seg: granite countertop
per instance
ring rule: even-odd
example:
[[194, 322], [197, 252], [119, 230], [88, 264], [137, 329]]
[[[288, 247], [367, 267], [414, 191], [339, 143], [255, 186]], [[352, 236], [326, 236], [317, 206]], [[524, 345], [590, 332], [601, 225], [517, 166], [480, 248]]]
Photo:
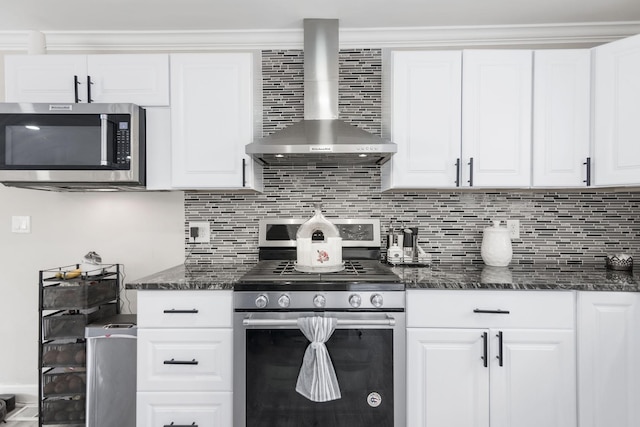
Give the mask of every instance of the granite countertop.
[[[464, 289], [562, 290], [613, 291], [640, 292], [640, 273], [635, 272], [607, 270], [604, 266], [590, 265], [529, 264], [525, 265], [515, 264], [503, 268], [472, 264], [440, 265], [436, 264], [429, 267], [394, 267], [393, 271], [404, 281], [407, 289]], [[126, 289], [151, 290], [232, 290], [239, 278], [254, 265], [251, 264], [216, 263], [204, 265], [186, 265], [182, 264], [126, 284]]]

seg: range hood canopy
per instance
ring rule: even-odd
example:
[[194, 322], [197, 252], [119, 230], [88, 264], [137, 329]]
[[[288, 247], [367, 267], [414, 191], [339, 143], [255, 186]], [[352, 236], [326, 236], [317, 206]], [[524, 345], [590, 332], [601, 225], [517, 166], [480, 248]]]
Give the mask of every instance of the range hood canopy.
[[333, 164], [383, 164], [397, 151], [397, 145], [338, 119], [339, 28], [337, 19], [304, 19], [304, 120], [297, 122], [282, 130], [247, 145], [246, 153], [265, 164], [276, 165], [296, 165], [312, 163]]

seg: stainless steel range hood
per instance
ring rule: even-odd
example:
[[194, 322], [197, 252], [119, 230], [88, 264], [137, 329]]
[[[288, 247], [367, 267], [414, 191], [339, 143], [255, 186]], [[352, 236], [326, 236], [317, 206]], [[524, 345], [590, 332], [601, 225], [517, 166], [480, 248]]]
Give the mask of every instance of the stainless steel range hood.
[[397, 145], [338, 119], [339, 27], [337, 19], [304, 19], [304, 118], [305, 119], [271, 135], [257, 140], [246, 146], [246, 152], [255, 159], [269, 165], [297, 165], [315, 163], [336, 165], [347, 164], [383, 164], [397, 151]]

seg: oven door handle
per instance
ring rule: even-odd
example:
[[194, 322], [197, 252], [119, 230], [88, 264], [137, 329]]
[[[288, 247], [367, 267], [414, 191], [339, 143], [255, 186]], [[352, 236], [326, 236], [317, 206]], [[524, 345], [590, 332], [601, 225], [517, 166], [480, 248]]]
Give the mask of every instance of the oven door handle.
[[[396, 322], [392, 316], [387, 316], [387, 319], [337, 319], [337, 325], [340, 326], [350, 327], [365, 326], [395, 326]], [[271, 326], [275, 327], [280, 326], [297, 326], [297, 319], [259, 319], [245, 318], [243, 321], [243, 326], [260, 326], [267, 327]]]

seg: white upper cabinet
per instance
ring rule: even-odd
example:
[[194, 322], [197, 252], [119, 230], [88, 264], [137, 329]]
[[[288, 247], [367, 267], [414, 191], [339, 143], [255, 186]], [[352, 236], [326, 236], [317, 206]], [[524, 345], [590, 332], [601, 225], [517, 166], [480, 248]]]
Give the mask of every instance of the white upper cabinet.
[[172, 187], [186, 189], [262, 189], [262, 168], [245, 154], [245, 146], [253, 140], [255, 124], [254, 119], [254, 52], [237, 53], [186, 54], [171, 54], [171, 79]]
[[552, 49], [534, 51], [533, 118], [533, 187], [582, 187], [591, 185], [590, 144], [590, 90], [591, 86], [590, 75], [591, 59], [589, 50], [582, 49], [578, 50]]
[[532, 50], [470, 50], [463, 52], [463, 65], [462, 136], [463, 182], [472, 187], [529, 187], [531, 183], [531, 126], [532, 104]]
[[41, 102], [72, 103], [76, 102], [115, 103], [132, 103], [144, 106], [169, 106], [169, 73], [168, 54], [106, 54], [104, 55], [9, 55], [5, 57], [5, 80], [6, 94], [5, 98], [7, 102]]
[[594, 74], [594, 100], [593, 157], [594, 177], [595, 185], [601, 186], [618, 185], [640, 185], [640, 35], [638, 35], [593, 48]]
[[382, 189], [396, 188], [455, 187], [459, 176], [456, 166], [460, 156], [461, 126], [461, 95], [462, 51], [393, 51], [391, 55], [391, 77], [389, 81], [390, 117], [390, 138], [399, 145], [398, 153], [382, 166]]

